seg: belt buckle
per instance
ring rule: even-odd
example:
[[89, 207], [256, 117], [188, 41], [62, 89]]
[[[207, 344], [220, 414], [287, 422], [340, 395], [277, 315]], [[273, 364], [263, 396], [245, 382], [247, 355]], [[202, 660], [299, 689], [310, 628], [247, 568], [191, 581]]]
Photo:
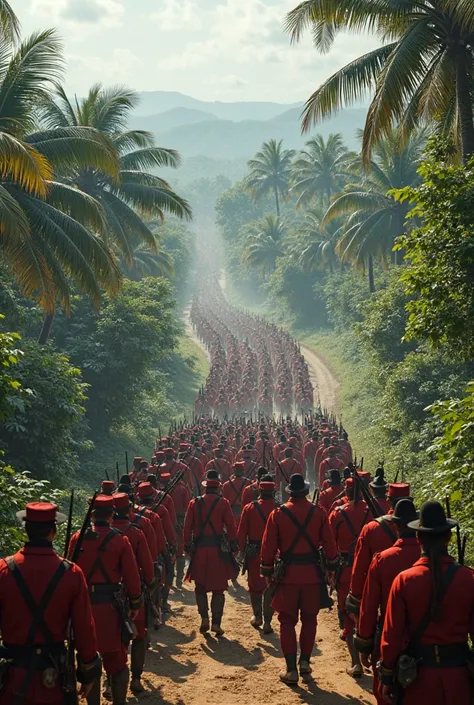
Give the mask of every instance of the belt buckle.
[[441, 663], [440, 652], [439, 654], [439, 649], [438, 645], [434, 645], [435, 659], [436, 663], [439, 664]]

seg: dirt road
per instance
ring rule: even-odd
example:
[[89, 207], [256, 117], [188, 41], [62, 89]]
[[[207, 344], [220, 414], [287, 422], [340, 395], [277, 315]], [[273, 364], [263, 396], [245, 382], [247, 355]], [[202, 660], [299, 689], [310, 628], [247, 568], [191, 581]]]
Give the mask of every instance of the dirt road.
[[345, 705], [356, 703], [368, 705], [375, 702], [369, 692], [372, 680], [366, 675], [358, 683], [345, 674], [347, 657], [344, 645], [338, 638], [336, 611], [320, 613], [317, 644], [313, 658], [313, 678], [291, 689], [279, 681], [278, 673], [283, 664], [277, 634], [266, 636], [249, 625], [251, 612], [243, 579], [238, 589], [230, 588], [223, 623], [226, 635], [220, 639], [199, 633], [199, 622], [192, 589], [189, 585], [171, 595], [173, 612], [159, 632], [153, 632], [153, 650], [148, 653], [144, 684], [148, 691], [138, 698], [130, 698], [132, 703], [144, 702], [150, 705], [270, 705]]
[[315, 400], [320, 399], [321, 407], [333, 411], [337, 411], [337, 395], [339, 383], [334, 375], [320, 356], [313, 350], [301, 344], [301, 351], [305, 358], [308, 364], [311, 382], [312, 382], [315, 390]]

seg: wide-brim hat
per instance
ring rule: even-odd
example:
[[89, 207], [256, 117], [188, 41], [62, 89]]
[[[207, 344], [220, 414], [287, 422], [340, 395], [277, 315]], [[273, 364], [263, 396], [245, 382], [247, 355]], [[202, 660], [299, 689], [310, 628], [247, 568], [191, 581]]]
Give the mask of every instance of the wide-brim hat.
[[211, 469], [207, 471], [206, 475], [201, 484], [205, 488], [218, 488], [221, 484], [218, 473], [215, 469]]
[[427, 501], [422, 506], [420, 512], [419, 519], [411, 522], [408, 525], [409, 528], [418, 532], [423, 533], [438, 534], [445, 533], [455, 528], [459, 525], [457, 520], [447, 518], [443, 507], [438, 501]]
[[385, 517], [386, 520], [393, 522], [396, 524], [404, 524], [409, 525], [410, 523], [418, 520], [419, 515], [411, 498], [403, 498], [398, 501], [393, 513]]
[[21, 521], [28, 521], [34, 523], [49, 523], [55, 521], [58, 525], [67, 522], [67, 516], [59, 511], [57, 505], [45, 502], [33, 502], [26, 505], [26, 508], [16, 513], [17, 519]]
[[295, 473], [290, 477], [290, 481], [286, 488], [287, 493], [293, 496], [304, 496], [309, 493], [310, 485], [304, 478], [301, 474]]

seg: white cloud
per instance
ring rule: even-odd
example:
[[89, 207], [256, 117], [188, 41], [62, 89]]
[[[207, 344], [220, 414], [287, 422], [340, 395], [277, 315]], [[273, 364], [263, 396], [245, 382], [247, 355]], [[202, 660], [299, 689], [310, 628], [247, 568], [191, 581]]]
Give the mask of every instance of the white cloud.
[[163, 7], [157, 11], [151, 14], [151, 18], [158, 29], [162, 31], [180, 31], [184, 29], [191, 29], [196, 31], [202, 27], [201, 14], [198, 4], [192, 0], [159, 0], [158, 5]]
[[33, 0], [31, 6], [31, 11], [50, 22], [61, 23], [61, 20], [67, 24], [86, 24], [91, 27], [97, 26], [116, 27], [121, 25], [124, 13], [124, 8], [121, 2], [114, 0]]

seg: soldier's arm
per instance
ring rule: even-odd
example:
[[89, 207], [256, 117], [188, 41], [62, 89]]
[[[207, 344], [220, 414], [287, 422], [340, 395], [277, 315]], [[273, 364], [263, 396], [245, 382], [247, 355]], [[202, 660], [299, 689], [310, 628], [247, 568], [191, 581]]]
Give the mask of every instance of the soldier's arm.
[[262, 576], [269, 577], [273, 574], [274, 564], [275, 559], [279, 546], [279, 532], [277, 518], [279, 513], [276, 508], [269, 516], [265, 529], [262, 542], [261, 555], [261, 564], [260, 571]]
[[142, 517], [140, 525], [143, 527], [143, 531], [147, 540], [148, 544], [153, 560], [155, 560], [159, 554], [158, 550], [157, 537], [156, 533], [150, 521], [146, 517]]
[[350, 590], [356, 601], [360, 601], [364, 588], [364, 586], [372, 558], [369, 544], [367, 538], [367, 525], [362, 528], [362, 530], [357, 541], [354, 557], [354, 562], [352, 572]]
[[129, 600], [130, 608], [133, 612], [137, 611], [141, 605], [141, 583], [137, 564], [131, 544], [126, 536], [121, 536], [122, 543], [121, 564], [121, 569], [123, 580], [127, 590]]
[[138, 565], [142, 572], [146, 584], [151, 583], [154, 579], [154, 569], [153, 560], [145, 537], [142, 531], [140, 533], [140, 538], [138, 544], [137, 557]]
[[360, 612], [358, 630], [358, 635], [355, 639], [356, 647], [360, 653], [370, 654], [374, 651], [375, 638], [379, 609], [381, 603], [382, 595], [378, 555], [376, 555], [371, 563], [363, 591], [360, 607]]
[[238, 545], [240, 552], [245, 548], [248, 531], [248, 517], [247, 504], [243, 510], [241, 515], [237, 532]]
[[171, 494], [167, 496], [170, 498], [170, 502], [166, 502], [165, 507], [168, 511], [170, 515], [171, 521], [173, 526], [177, 526], [177, 520], [175, 504], [172, 496]]
[[70, 568], [74, 594], [71, 606], [71, 620], [78, 657], [81, 664], [91, 664], [97, 656], [97, 643], [94, 619], [92, 613], [88, 589], [83, 571], [76, 564]]
[[195, 500], [191, 500], [188, 506], [185, 517], [183, 531], [183, 539], [185, 547], [188, 548], [191, 544], [193, 536], [193, 521]]
[[223, 512], [223, 521], [225, 526], [227, 530], [228, 537], [231, 544], [235, 544], [232, 550], [237, 550], [237, 530], [233, 513], [230, 504], [227, 499], [223, 498], [222, 497], [222, 501], [226, 503]]
[[157, 555], [160, 555], [164, 553], [166, 549], [166, 539], [163, 524], [160, 517], [157, 514], [157, 519], [154, 524], [154, 534], [155, 538]]
[[334, 535], [329, 523], [327, 513], [324, 508], [318, 506], [317, 510], [320, 514], [321, 518], [320, 531], [320, 542], [326, 556], [328, 570], [332, 572], [336, 569], [338, 558], [338, 551]]
[[406, 610], [406, 605], [402, 595], [403, 583], [401, 579], [402, 575], [398, 575], [393, 584], [390, 593], [387, 606], [381, 641], [381, 659], [382, 663], [381, 676], [381, 680], [384, 685], [391, 685], [393, 681], [397, 661], [405, 646], [406, 624], [407, 617]]
[[176, 535], [172, 521], [169, 513], [166, 508], [162, 506], [164, 510], [160, 517], [163, 525], [163, 529], [166, 537], [166, 539], [169, 545], [174, 545], [176, 541]]

